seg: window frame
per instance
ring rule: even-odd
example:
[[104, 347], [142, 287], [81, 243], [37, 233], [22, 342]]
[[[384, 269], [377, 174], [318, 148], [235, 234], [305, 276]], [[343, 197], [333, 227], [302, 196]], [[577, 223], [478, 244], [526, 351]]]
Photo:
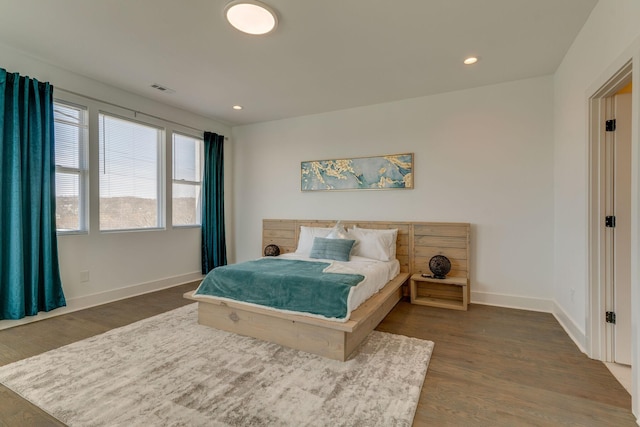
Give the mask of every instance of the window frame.
[[[56, 235], [88, 234], [90, 225], [89, 220], [89, 177], [90, 170], [89, 157], [89, 110], [88, 106], [58, 98], [54, 98], [53, 106], [55, 111], [56, 105], [59, 105], [79, 110], [82, 117], [81, 124], [77, 124], [71, 121], [67, 121], [54, 119], [54, 132], [57, 123], [63, 123], [68, 125], [77, 126], [80, 137], [78, 152], [78, 167], [76, 168], [55, 164], [54, 171], [56, 177], [60, 174], [77, 175], [79, 180], [78, 189], [78, 214], [79, 220], [78, 229], [59, 229], [56, 222]], [[57, 149], [55, 140], [53, 146]]]
[[[200, 206], [202, 203], [202, 189], [204, 177], [204, 137], [173, 130], [171, 133], [171, 181], [172, 187], [171, 192], [172, 214], [172, 228], [200, 228], [202, 225], [202, 211], [196, 211], [196, 223], [192, 224], [174, 224], [174, 204], [175, 198], [173, 192], [173, 188], [174, 184], [183, 184], [196, 186], [200, 185]], [[201, 142], [199, 151], [201, 168], [200, 181], [193, 181], [182, 179], [175, 179], [176, 172], [175, 159], [175, 136], [178, 135], [187, 138], [197, 140]]]
[[102, 229], [101, 218], [101, 202], [102, 198], [100, 188], [101, 184], [100, 177], [100, 152], [97, 155], [98, 166], [97, 193], [97, 228], [100, 233], [140, 232], [166, 230], [166, 200], [167, 198], [165, 184], [166, 152], [166, 127], [160, 124], [140, 120], [115, 113], [106, 109], [98, 109], [96, 128], [97, 136], [96, 147], [99, 152], [101, 147], [100, 143], [102, 128], [102, 121], [101, 117], [105, 116], [131, 123], [152, 128], [157, 130], [157, 137], [155, 146], [157, 155], [156, 180], [156, 219], [157, 217], [156, 225], [152, 227], [107, 229]]

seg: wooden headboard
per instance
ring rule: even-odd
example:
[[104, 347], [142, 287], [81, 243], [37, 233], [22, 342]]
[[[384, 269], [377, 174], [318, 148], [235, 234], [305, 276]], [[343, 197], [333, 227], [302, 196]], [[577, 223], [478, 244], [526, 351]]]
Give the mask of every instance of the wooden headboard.
[[[361, 228], [398, 229], [397, 250], [397, 258], [400, 263], [402, 272], [431, 274], [428, 265], [430, 259], [435, 255], [444, 255], [451, 261], [452, 269], [448, 276], [465, 278], [469, 280], [469, 252], [470, 224], [466, 223], [408, 222], [358, 221], [340, 221], [346, 227], [356, 226]], [[280, 249], [281, 253], [288, 253], [295, 252], [300, 232], [300, 226], [321, 227], [333, 227], [337, 221], [333, 220], [297, 220], [263, 219], [262, 248], [270, 244], [276, 244]]]

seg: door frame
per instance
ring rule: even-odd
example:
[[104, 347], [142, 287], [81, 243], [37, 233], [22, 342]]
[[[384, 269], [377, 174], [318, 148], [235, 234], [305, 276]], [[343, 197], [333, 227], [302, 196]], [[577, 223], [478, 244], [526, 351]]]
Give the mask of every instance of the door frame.
[[632, 81], [632, 60], [629, 60], [622, 68], [612, 75], [606, 83], [589, 98], [589, 143], [588, 156], [589, 160], [588, 223], [588, 299], [587, 314], [588, 318], [587, 327], [587, 351], [591, 358], [608, 362], [613, 361], [613, 340], [612, 325], [607, 325], [603, 318], [614, 289], [609, 289], [606, 285], [606, 272], [613, 267], [609, 264], [611, 259], [606, 257], [606, 247], [611, 244], [611, 236], [607, 234], [603, 224], [605, 213], [606, 176], [605, 167], [605, 145], [606, 137], [605, 124], [608, 103], [613, 95]]

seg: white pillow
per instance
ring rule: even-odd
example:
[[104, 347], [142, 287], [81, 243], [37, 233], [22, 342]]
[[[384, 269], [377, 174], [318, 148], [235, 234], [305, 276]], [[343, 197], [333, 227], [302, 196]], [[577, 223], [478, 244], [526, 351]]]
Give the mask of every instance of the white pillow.
[[296, 254], [308, 256], [311, 252], [311, 251], [315, 237], [320, 237], [325, 238], [334, 228], [309, 227], [305, 226], [300, 226], [300, 232], [299, 239], [297, 248], [295, 252]]
[[396, 251], [397, 229], [365, 229], [354, 227], [349, 230], [349, 234], [352, 239], [357, 240], [352, 250], [352, 255], [359, 256], [384, 261], [390, 261], [396, 258]]
[[334, 226], [326, 237], [328, 238], [337, 239], [348, 239], [350, 238], [347, 231], [341, 223], [341, 221], [338, 221], [335, 226]]

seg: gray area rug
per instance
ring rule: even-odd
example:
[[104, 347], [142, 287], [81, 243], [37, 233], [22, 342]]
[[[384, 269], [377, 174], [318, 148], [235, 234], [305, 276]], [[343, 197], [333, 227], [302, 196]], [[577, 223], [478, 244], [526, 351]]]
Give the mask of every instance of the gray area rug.
[[63, 422], [72, 426], [399, 426], [411, 426], [433, 347], [433, 342], [376, 331], [372, 332], [352, 358], [346, 362], [335, 361], [270, 343], [217, 330], [197, 324], [196, 303], [27, 359], [0, 368], [0, 382]]

